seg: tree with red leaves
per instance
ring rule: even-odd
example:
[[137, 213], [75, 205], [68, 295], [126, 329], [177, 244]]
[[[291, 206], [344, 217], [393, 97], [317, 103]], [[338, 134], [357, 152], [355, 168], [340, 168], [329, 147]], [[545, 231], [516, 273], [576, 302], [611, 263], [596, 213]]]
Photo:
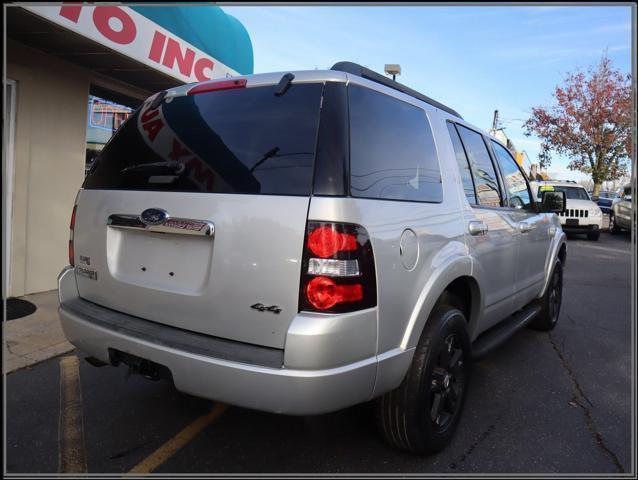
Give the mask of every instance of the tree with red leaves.
[[633, 105], [631, 77], [613, 68], [611, 61], [605, 53], [599, 64], [589, 68], [587, 74], [580, 72], [567, 74], [563, 86], [557, 86], [553, 94], [555, 101], [551, 107], [536, 107], [532, 109], [532, 115], [524, 124], [527, 136], [534, 134], [544, 142], [546, 155], [552, 150], [569, 158], [568, 168], [590, 174], [594, 184], [594, 196], [598, 195], [603, 181], [619, 179], [627, 173], [628, 164], [631, 157], [633, 118]]

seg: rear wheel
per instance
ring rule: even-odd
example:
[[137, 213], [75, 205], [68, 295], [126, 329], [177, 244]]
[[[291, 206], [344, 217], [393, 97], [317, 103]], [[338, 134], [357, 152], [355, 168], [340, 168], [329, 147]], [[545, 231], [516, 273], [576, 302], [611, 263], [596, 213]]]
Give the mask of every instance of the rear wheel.
[[400, 449], [420, 454], [427, 454], [437, 452], [445, 448], [450, 442], [458, 424], [465, 399], [470, 377], [471, 348], [465, 316], [459, 309], [449, 305], [440, 305], [434, 309], [428, 320], [415, 351], [412, 363], [403, 381], [399, 387], [378, 399], [376, 403], [377, 422], [381, 432], [388, 443]]
[[532, 320], [529, 326], [533, 329], [543, 331], [547, 331], [551, 330], [556, 326], [560, 312], [562, 297], [563, 274], [561, 260], [557, 258], [550, 282], [544, 295], [540, 300], [541, 310], [537, 316]]

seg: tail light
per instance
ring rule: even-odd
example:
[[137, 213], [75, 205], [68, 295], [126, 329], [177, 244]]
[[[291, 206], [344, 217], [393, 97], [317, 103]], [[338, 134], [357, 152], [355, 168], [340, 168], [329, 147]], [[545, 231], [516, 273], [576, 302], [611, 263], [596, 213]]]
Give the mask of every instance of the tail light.
[[73, 266], [75, 265], [74, 258], [75, 257], [74, 252], [74, 231], [76, 216], [77, 205], [74, 205], [72, 212], [70, 223], [70, 237], [68, 246], [69, 262], [70, 265]]
[[307, 229], [305, 238], [300, 287], [300, 310], [330, 313], [343, 313], [376, 306], [376, 280], [373, 253], [367, 231], [359, 225], [342, 223], [318, 222], [307, 222]]

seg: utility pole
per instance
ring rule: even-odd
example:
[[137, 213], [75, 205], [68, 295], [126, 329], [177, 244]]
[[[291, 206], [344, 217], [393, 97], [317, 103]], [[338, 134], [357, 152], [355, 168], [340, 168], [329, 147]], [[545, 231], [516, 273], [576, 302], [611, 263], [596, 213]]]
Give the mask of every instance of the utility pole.
[[499, 129], [499, 112], [498, 110], [494, 110], [493, 120], [492, 129], [493, 130], [495, 131]]

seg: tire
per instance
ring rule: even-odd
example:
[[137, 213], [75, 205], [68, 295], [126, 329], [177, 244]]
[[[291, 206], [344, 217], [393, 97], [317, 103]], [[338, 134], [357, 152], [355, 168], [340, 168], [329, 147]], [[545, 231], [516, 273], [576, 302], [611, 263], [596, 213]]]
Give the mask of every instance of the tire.
[[530, 328], [541, 331], [549, 331], [555, 328], [559, 317], [562, 300], [563, 274], [561, 259], [556, 259], [556, 261], [549, 284], [545, 293], [540, 300], [541, 311], [530, 323]]
[[423, 455], [434, 453], [442, 450], [450, 443], [458, 424], [465, 400], [471, 372], [471, 346], [467, 330], [467, 322], [461, 310], [449, 305], [439, 305], [432, 311], [416, 348], [412, 362], [404, 379], [399, 387], [378, 399], [375, 404], [377, 424], [386, 441], [393, 446], [399, 449]]
[[609, 230], [611, 234], [617, 234], [621, 231], [617, 224], [616, 221], [613, 211], [610, 213], [609, 226]]
[[600, 232], [598, 229], [597, 231], [589, 233], [587, 235], [588, 240], [593, 241], [598, 241], [600, 236]]

